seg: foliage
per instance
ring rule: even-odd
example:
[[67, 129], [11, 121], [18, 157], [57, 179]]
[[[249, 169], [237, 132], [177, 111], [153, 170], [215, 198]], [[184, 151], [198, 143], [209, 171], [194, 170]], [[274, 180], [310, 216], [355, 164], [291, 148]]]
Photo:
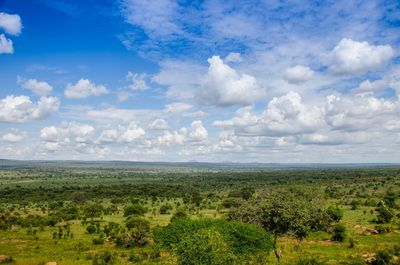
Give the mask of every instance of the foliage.
[[138, 204], [133, 204], [126, 206], [124, 209], [124, 216], [127, 217], [132, 215], [135, 216], [139, 216], [143, 215], [148, 211], [144, 207]]
[[343, 241], [345, 240], [346, 236], [346, 228], [345, 226], [341, 224], [336, 224], [338, 225], [335, 225], [332, 231], [332, 241], [344, 242]]
[[341, 210], [338, 206], [334, 206], [332, 205], [327, 208], [326, 212], [331, 219], [335, 222], [339, 222], [343, 217], [343, 210]]
[[187, 213], [183, 210], [181, 209], [177, 209], [175, 213], [173, 214], [171, 218], [171, 222], [173, 222], [178, 219], [182, 218], [186, 218], [188, 217]]
[[114, 255], [110, 252], [109, 251], [105, 251], [104, 253], [100, 255], [96, 255], [93, 260], [92, 264], [95, 265], [111, 265], [116, 263], [116, 259]]
[[392, 210], [388, 208], [384, 202], [382, 201], [381, 201], [376, 209], [377, 213], [377, 219], [374, 221], [377, 223], [389, 223], [394, 216], [394, 214]]
[[[191, 252], [186, 252], [182, 249], [182, 245], [179, 245], [181, 241], [189, 245], [197, 243], [201, 243], [204, 248], [213, 251], [216, 249], [225, 249], [224, 251], [229, 253], [228, 257], [244, 257], [270, 251], [272, 247], [272, 241], [270, 236], [264, 231], [256, 226], [239, 222], [232, 222], [221, 219], [209, 219], [205, 218], [197, 220], [193, 220], [186, 218], [180, 218], [171, 223], [166, 228], [160, 228], [154, 231], [155, 241], [163, 248], [168, 251], [176, 253], [178, 255], [192, 255]], [[203, 255], [200, 253], [197, 255]]]
[[380, 250], [382, 251], [378, 251], [374, 259], [371, 263], [371, 265], [387, 265], [391, 264], [390, 262], [392, 258], [390, 252], [387, 250]]

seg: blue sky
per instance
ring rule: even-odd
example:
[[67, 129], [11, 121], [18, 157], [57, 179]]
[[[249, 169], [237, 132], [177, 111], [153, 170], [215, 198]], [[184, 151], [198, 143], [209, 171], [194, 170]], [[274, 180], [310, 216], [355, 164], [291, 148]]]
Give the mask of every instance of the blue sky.
[[239, 1], [106, 0], [100, 1], [1, 0], [0, 5], [0, 150], [3, 158], [30, 159], [63, 159], [169, 161], [307, 162], [400, 162], [400, 3], [396, 1], [284, 1], [277, 0]]

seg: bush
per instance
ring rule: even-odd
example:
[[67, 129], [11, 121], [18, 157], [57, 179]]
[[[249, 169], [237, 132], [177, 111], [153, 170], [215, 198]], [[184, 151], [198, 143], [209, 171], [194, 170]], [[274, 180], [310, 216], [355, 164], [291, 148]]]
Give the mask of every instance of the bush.
[[[166, 251], [173, 252], [178, 255], [178, 259], [185, 260], [189, 257], [195, 258], [199, 260], [204, 260], [212, 259], [214, 263], [186, 263], [189, 264], [217, 264], [221, 260], [228, 261], [219, 256], [215, 251], [222, 251], [227, 255], [229, 262], [236, 258], [247, 257], [261, 253], [270, 251], [273, 247], [273, 243], [270, 235], [265, 231], [257, 226], [240, 222], [232, 222], [220, 219], [212, 219], [204, 218], [197, 220], [193, 220], [186, 218], [179, 218], [164, 228], [155, 229], [154, 234], [155, 242]], [[194, 253], [197, 249], [194, 245], [198, 243], [202, 246], [201, 251], [209, 250], [212, 254], [202, 253]], [[189, 248], [185, 250], [182, 244], [185, 244]]]
[[337, 224], [333, 229], [332, 241], [344, 242], [343, 241], [345, 240], [346, 236], [346, 228], [341, 224]]
[[135, 254], [131, 254], [128, 259], [128, 261], [132, 262], [136, 263], [134, 262], [139, 262], [143, 260], [143, 258], [139, 255]]
[[115, 241], [117, 246], [122, 246], [127, 248], [131, 247], [140, 246], [144, 246], [148, 241], [148, 236], [150, 229], [150, 223], [143, 218], [137, 217], [131, 217], [126, 220], [126, 226], [129, 231], [120, 235], [116, 236]]
[[178, 256], [178, 264], [183, 265], [200, 265], [204, 264], [213, 265], [218, 265], [233, 264], [235, 258], [230, 252], [227, 244], [219, 232], [213, 229], [208, 230], [204, 229], [198, 231], [191, 236], [184, 238], [177, 246], [176, 252]]
[[185, 211], [181, 209], [178, 209], [173, 215], [171, 218], [171, 222], [173, 222], [178, 219], [182, 218], [186, 218], [188, 217]]
[[92, 264], [95, 265], [108, 265], [115, 264], [115, 256], [111, 253], [108, 250], [101, 255], [96, 255], [93, 260]]
[[377, 213], [378, 211], [377, 219], [374, 221], [377, 223], [389, 223], [394, 216], [394, 213], [386, 206], [384, 202], [381, 201], [376, 209]]
[[149, 231], [150, 227], [150, 222], [147, 220], [143, 218], [139, 217], [130, 217], [125, 221], [125, 225], [128, 229], [129, 230], [136, 229], [144, 231]]
[[168, 214], [171, 209], [172, 211], [172, 206], [168, 204], [163, 204], [160, 208], [159, 210], [160, 214]]
[[132, 216], [140, 216], [144, 215], [147, 211], [144, 207], [138, 204], [132, 204], [130, 205], [125, 207], [124, 210], [124, 215], [125, 217]]
[[382, 225], [376, 225], [375, 227], [375, 231], [376, 230], [380, 233], [378, 234], [383, 234], [389, 232], [390, 232], [390, 227], [386, 227]]
[[329, 206], [326, 212], [331, 219], [336, 222], [338, 222], [342, 219], [343, 215], [343, 212], [339, 207], [335, 206]]
[[391, 259], [391, 255], [389, 251], [385, 250], [382, 250], [377, 253], [375, 258], [371, 263], [371, 265], [386, 265], [390, 264]]

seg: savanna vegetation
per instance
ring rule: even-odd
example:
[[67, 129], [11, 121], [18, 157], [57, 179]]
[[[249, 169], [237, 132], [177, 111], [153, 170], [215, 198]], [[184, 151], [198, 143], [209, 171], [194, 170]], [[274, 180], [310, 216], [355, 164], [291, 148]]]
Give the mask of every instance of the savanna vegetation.
[[113, 264], [173, 264], [184, 265], [299, 264], [354, 264], [400, 264], [400, 166], [336, 166], [280, 167], [214, 165], [210, 164], [157, 164], [114, 162], [95, 163], [85, 162], [34, 162], [0, 161], [0, 264], [17, 264], [36, 265], [54, 262], [67, 265], [78, 264], [96, 265]]

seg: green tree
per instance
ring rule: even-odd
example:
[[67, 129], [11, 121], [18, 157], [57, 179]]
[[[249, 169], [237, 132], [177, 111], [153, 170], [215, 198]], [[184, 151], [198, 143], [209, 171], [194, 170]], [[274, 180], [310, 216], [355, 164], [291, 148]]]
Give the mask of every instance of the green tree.
[[374, 221], [377, 223], [389, 223], [394, 216], [394, 214], [392, 210], [388, 208], [384, 202], [382, 201], [381, 201], [376, 209], [377, 213], [377, 219]]
[[139, 216], [143, 215], [148, 211], [144, 207], [138, 204], [133, 204], [126, 206], [124, 209], [124, 215], [125, 217], [132, 216]]
[[332, 205], [327, 208], [326, 212], [331, 219], [336, 222], [338, 222], [342, 219], [343, 215], [343, 211], [337, 206], [334, 206]]

